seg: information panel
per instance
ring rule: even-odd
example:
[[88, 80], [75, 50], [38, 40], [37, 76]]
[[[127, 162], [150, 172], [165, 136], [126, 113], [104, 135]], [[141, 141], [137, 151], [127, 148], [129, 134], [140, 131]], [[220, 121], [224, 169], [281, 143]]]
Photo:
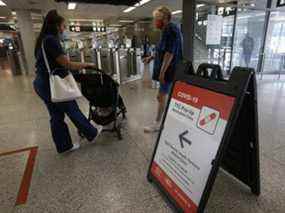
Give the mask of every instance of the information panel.
[[212, 163], [215, 158], [220, 145], [234, 104], [235, 98], [221, 94], [205, 89], [177, 81], [175, 84], [162, 131], [160, 137], [150, 172], [161, 185], [176, 202], [185, 212], [193, 213], [197, 211], [201, 198], [212, 168]]
[[219, 15], [208, 15], [208, 20], [206, 36], [206, 45], [220, 45], [221, 43], [222, 34], [223, 22], [223, 17]]

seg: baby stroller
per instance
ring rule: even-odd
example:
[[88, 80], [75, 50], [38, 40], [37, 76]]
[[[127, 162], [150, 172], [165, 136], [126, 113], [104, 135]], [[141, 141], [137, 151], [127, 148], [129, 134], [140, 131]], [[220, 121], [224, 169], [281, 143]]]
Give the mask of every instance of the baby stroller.
[[[81, 84], [81, 90], [83, 95], [89, 102], [89, 111], [88, 120], [93, 121], [97, 124], [104, 126], [109, 125], [113, 123], [113, 127], [110, 129], [103, 129], [103, 131], [116, 132], [118, 139], [121, 140], [122, 138], [121, 129], [121, 125], [118, 121], [118, 117], [122, 116], [122, 120], [126, 118], [126, 108], [122, 98], [119, 93], [119, 84], [114, 81], [111, 77], [100, 70], [96, 70], [92, 69], [87, 71], [87, 74], [74, 74], [75, 80]], [[79, 133], [81, 137], [83, 135]]]

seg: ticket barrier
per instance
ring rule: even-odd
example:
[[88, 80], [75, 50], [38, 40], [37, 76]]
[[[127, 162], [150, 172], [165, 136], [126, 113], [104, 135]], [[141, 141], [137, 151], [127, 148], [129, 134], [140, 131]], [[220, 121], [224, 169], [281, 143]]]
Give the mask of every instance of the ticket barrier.
[[9, 64], [11, 68], [12, 74], [15, 75], [20, 75], [22, 74], [21, 65], [20, 56], [18, 52], [14, 49], [15, 50], [8, 50], [7, 52], [7, 56]]
[[105, 73], [109, 75], [113, 75], [115, 73], [114, 69], [115, 65], [114, 67], [115, 60], [114, 62], [113, 52], [112, 49], [108, 48], [101, 48], [100, 51], [101, 62], [102, 70], [104, 70]]
[[132, 81], [141, 79], [143, 75], [143, 64], [141, 60], [141, 49], [137, 48], [137, 49], [130, 48], [128, 49], [119, 49], [119, 59], [120, 75], [121, 83], [126, 83]]
[[86, 50], [85, 50], [81, 53], [83, 53], [84, 61], [84, 62], [88, 63], [92, 63], [96, 64], [96, 60], [98, 59], [95, 59], [94, 54], [94, 50], [92, 49], [88, 49]]
[[99, 60], [101, 62], [100, 58], [100, 51], [96, 50], [98, 49], [93, 49], [91, 50], [92, 54], [92, 61], [100, 70], [101, 68], [101, 63], [100, 64], [99, 66]]

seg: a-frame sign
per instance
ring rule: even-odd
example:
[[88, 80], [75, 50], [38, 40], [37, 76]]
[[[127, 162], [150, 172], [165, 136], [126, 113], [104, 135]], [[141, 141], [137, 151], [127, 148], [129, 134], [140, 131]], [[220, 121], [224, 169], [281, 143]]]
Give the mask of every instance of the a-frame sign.
[[168, 103], [149, 169], [148, 174], [148, 180], [156, 184], [161, 191], [175, 208], [179, 212], [187, 212], [192, 213], [199, 212], [203, 212], [211, 192], [219, 168], [222, 167], [241, 181], [251, 188], [252, 192], [257, 195], [260, 195], [259, 151], [256, 82], [254, 70], [238, 67], [233, 70], [231, 77], [228, 81], [215, 80], [193, 75], [188, 75], [182, 70], [178, 71]]

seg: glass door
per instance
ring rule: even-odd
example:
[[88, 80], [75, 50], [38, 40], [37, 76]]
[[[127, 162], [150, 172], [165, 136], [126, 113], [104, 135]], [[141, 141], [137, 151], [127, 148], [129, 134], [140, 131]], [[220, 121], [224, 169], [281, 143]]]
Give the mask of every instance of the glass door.
[[264, 33], [265, 20], [266, 12], [261, 10], [239, 9], [237, 16], [235, 34], [234, 38], [232, 62], [232, 66], [231, 70], [236, 66], [248, 67], [253, 68], [257, 70], [258, 65], [260, 57], [260, 51], [261, 51]]
[[232, 51], [233, 33], [236, 8], [235, 10], [236, 4], [197, 4], [196, 18], [195, 27], [194, 50], [194, 64], [195, 70], [202, 63], [207, 63], [216, 64], [220, 65], [225, 75], [229, 72], [230, 68], [230, 64]]
[[262, 70], [262, 74], [278, 74], [280, 78], [280, 74], [285, 73], [285, 11], [276, 11], [271, 13], [269, 21], [268, 29], [265, 47], [264, 52], [264, 58]]

